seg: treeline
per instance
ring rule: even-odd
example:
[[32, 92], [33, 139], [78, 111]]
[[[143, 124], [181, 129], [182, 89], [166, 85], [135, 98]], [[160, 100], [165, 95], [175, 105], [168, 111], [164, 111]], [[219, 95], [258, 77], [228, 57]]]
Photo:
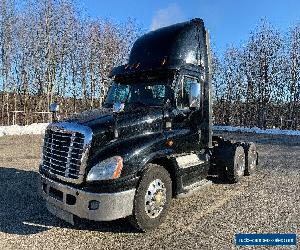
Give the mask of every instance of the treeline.
[[[110, 83], [108, 75], [113, 67], [125, 62], [134, 41], [141, 33], [139, 28], [133, 20], [118, 24], [110, 19], [93, 19], [87, 16], [80, 3], [72, 0], [0, 0], [0, 125], [19, 124], [28, 124], [34, 122], [49, 121], [49, 104], [55, 101], [62, 103], [64, 115], [100, 106], [107, 91]], [[300, 129], [300, 24], [295, 25], [285, 32], [281, 33], [264, 19], [250, 35], [248, 41], [239, 46], [229, 46], [223, 55], [213, 54], [214, 117], [215, 124], [247, 126], [291, 128]]]
[[47, 115], [49, 104], [55, 101], [64, 102], [64, 110], [69, 113], [76, 112], [84, 109], [98, 107], [107, 91], [110, 82], [108, 76], [112, 68], [126, 60], [130, 49], [139, 32], [138, 28], [133, 19], [123, 23], [117, 23], [109, 19], [95, 20], [87, 17], [82, 7], [78, 7], [81, 3], [70, 0], [0, 0], [0, 124], [6, 125], [14, 123], [28, 124], [32, 121], [31, 117], [35, 114], [39, 117]]
[[269, 23], [263, 19], [252, 33], [244, 45], [240, 46], [229, 46], [221, 58], [214, 57], [214, 61], [213, 65], [214, 73], [213, 77], [215, 104], [214, 109], [215, 123], [227, 125], [250, 126], [257, 126], [262, 128], [273, 127], [296, 129], [300, 129], [300, 23], [292, 27], [286, 32], [282, 34]]

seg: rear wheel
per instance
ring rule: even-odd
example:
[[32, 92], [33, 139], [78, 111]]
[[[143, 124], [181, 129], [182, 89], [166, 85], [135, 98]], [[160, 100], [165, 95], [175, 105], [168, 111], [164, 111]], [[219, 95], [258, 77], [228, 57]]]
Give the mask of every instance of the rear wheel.
[[226, 166], [222, 165], [219, 165], [218, 170], [218, 177], [220, 181], [226, 182], [227, 180], [227, 171]]
[[248, 143], [245, 143], [243, 146], [245, 154], [245, 175], [247, 176], [252, 175], [255, 171], [257, 166], [258, 156], [255, 144], [252, 142]]
[[232, 150], [231, 155], [227, 162], [227, 175], [228, 179], [231, 183], [235, 183], [239, 182], [244, 175], [245, 169], [245, 155], [244, 150], [242, 146], [234, 145], [231, 150]]
[[136, 191], [134, 202], [133, 214], [130, 218], [131, 224], [140, 230], [145, 232], [153, 229], [157, 227], [162, 223], [166, 216], [170, 203], [172, 195], [172, 182], [169, 174], [167, 170], [161, 166], [154, 164], [149, 164], [146, 169], [142, 176], [139, 184]]

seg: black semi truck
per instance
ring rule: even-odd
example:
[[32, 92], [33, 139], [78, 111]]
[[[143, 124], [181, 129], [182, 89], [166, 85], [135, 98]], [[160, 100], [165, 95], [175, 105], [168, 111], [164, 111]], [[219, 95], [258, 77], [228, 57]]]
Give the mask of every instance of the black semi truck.
[[[126, 217], [134, 226], [143, 231], [148, 231], [160, 225], [166, 216], [172, 197], [186, 197], [212, 182], [206, 178], [210, 175], [217, 175], [233, 183], [238, 182], [246, 175], [252, 174], [257, 164], [257, 154], [255, 144], [243, 142], [234, 142], [212, 135], [212, 107], [211, 62], [209, 36], [201, 19], [194, 19], [187, 22], [176, 24], [147, 33], [138, 39], [134, 44], [129, 57], [128, 64], [114, 68], [111, 73], [112, 84], [101, 108], [81, 113], [60, 121], [55, 121], [47, 127], [44, 139], [42, 161], [40, 166], [41, 192], [49, 211], [67, 222], [74, 223], [74, 218], [82, 218], [95, 221], [108, 221]], [[58, 108], [53, 104], [53, 112]]]

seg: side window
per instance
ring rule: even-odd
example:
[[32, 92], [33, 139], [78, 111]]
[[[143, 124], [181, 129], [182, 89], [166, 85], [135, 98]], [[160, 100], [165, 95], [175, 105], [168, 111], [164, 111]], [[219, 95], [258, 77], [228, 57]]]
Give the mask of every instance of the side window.
[[190, 85], [192, 84], [190, 83], [198, 83], [200, 82], [198, 78], [189, 76], [183, 76], [183, 77], [180, 83], [179, 84], [177, 91], [177, 107], [180, 109], [184, 109], [189, 108], [189, 97], [191, 89]]
[[127, 85], [120, 84], [114, 83], [109, 90], [107, 95], [106, 102], [112, 104], [116, 102], [125, 102], [127, 97], [129, 93], [129, 86]]
[[165, 85], [155, 85], [152, 87], [153, 97], [156, 99], [164, 99], [165, 95]]

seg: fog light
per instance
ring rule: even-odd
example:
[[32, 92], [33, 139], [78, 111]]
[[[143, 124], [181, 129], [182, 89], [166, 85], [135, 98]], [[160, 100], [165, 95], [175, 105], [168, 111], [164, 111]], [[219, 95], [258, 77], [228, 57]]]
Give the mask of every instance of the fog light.
[[99, 208], [100, 202], [95, 200], [91, 200], [89, 203], [89, 207], [88, 205], [89, 210], [97, 210]]

